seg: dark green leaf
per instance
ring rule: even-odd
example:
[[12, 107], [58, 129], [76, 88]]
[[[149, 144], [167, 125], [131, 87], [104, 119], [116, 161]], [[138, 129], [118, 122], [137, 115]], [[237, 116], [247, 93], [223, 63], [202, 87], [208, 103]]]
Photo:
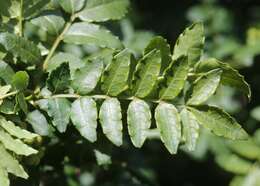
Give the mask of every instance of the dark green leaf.
[[59, 3], [64, 10], [65, 11], [68, 13], [72, 14], [72, 15], [74, 14], [83, 8], [85, 4], [85, 0], [58, 0]]
[[21, 92], [19, 92], [16, 96], [16, 102], [17, 102], [19, 106], [26, 115], [28, 111], [28, 106], [26, 102], [24, 94]]
[[146, 47], [144, 51], [144, 54], [146, 54], [150, 52], [155, 49], [159, 50], [161, 55], [162, 62], [161, 63], [161, 73], [167, 68], [168, 68], [170, 64], [172, 61], [171, 57], [170, 46], [164, 38], [160, 36], [157, 36], [152, 39]]
[[159, 87], [160, 87], [160, 91], [159, 95], [160, 99], [165, 100], [171, 100], [178, 96], [184, 87], [186, 79], [187, 79], [189, 70], [188, 58], [185, 56], [181, 56], [181, 57], [177, 59], [167, 68], [165, 72], [164, 79], [160, 82]]
[[26, 89], [29, 83], [29, 76], [26, 71], [19, 71], [17, 72], [16, 72], [14, 76], [12, 78], [12, 86], [17, 90], [21, 91]]
[[70, 75], [69, 64], [67, 63], [63, 63], [56, 69], [51, 72], [47, 80], [47, 85], [50, 90], [55, 93], [64, 91], [65, 90], [69, 87], [70, 83]]
[[204, 105], [206, 106], [189, 107], [188, 109], [193, 113], [196, 118], [198, 122], [198, 123], [212, 131], [212, 132], [218, 136], [221, 136], [235, 140], [237, 139], [242, 140], [249, 138], [245, 130], [236, 122], [234, 118], [233, 118], [227, 113], [220, 109], [216, 107], [210, 106], [208, 106]]
[[136, 70], [134, 74], [134, 78], [132, 83], [133, 85], [133, 91], [136, 97], [143, 98], [149, 95], [153, 90], [155, 85], [156, 85], [158, 76], [160, 72], [161, 62], [161, 56], [160, 51], [156, 50], [153, 50], [142, 58], [139, 62], [136, 68]]
[[25, 63], [32, 64], [36, 64], [40, 62], [41, 56], [40, 49], [32, 42], [22, 37], [9, 33], [0, 33], [0, 43], [5, 49], [6, 50], [11, 53], [16, 57], [18, 57]]
[[196, 66], [196, 72], [201, 73], [209, 71], [213, 69], [220, 68], [222, 69], [223, 73], [222, 72], [221, 83], [222, 83], [225, 85], [226, 85], [237, 88], [239, 90], [245, 94], [246, 94], [249, 99], [251, 98], [251, 92], [250, 87], [243, 77], [236, 69], [232, 68], [229, 64], [220, 62], [217, 59], [211, 58], [210, 59], [202, 61]]
[[129, 76], [131, 61], [131, 55], [128, 50], [123, 50], [123, 51], [116, 55], [113, 60], [108, 66], [103, 74], [101, 81], [102, 83], [101, 89], [108, 95], [112, 96], [116, 96], [128, 88], [128, 84], [127, 84]]
[[191, 27], [186, 28], [182, 34], [180, 34], [179, 38], [178, 38], [174, 47], [173, 56], [173, 60], [177, 59], [178, 58], [183, 55], [188, 56], [188, 58], [189, 64], [193, 66], [196, 62], [198, 62], [201, 56], [203, 49], [205, 37], [204, 39], [204, 28], [202, 23], [196, 23], [190, 26]]

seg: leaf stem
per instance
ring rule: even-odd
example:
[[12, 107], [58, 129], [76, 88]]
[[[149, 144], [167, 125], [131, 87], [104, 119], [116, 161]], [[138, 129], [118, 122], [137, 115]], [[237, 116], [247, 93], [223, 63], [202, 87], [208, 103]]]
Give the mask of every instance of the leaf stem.
[[3, 99], [16, 94], [18, 93], [18, 91], [15, 91], [11, 92], [2, 96], [0, 96], [0, 100], [4, 100]]
[[48, 54], [43, 63], [43, 69], [46, 70], [49, 61], [55, 52], [61, 41], [62, 41], [65, 34], [71, 26], [73, 23], [76, 17], [75, 15], [71, 15], [70, 21], [66, 23], [63, 30], [58, 37], [57, 37], [52, 46], [49, 53]]
[[[62, 98], [78, 98], [83, 97], [83, 96], [76, 94], [55, 94], [57, 95], [47, 96], [41, 97], [45, 99]], [[106, 95], [87, 95], [85, 96], [92, 97], [94, 99], [106, 99], [110, 97]], [[137, 99], [136, 97], [133, 96], [129, 97], [115, 97], [121, 100], [132, 100]], [[146, 101], [155, 103], [159, 103], [160, 101], [161, 100], [153, 99], [143, 99]]]

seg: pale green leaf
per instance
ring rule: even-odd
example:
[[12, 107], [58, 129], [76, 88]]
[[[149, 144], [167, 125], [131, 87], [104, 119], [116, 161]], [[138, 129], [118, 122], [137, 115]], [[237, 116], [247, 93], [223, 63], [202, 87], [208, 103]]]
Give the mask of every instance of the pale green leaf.
[[71, 85], [74, 90], [78, 93], [82, 95], [85, 95], [94, 90], [100, 78], [103, 71], [103, 63], [101, 60], [97, 59], [96, 60], [88, 61], [86, 61], [85, 66], [76, 70]]
[[162, 102], [156, 107], [155, 112], [155, 118], [157, 127], [159, 130], [161, 135], [161, 139], [163, 142], [165, 146], [171, 154], [176, 154], [178, 149], [178, 146], [180, 142], [181, 138], [181, 128], [180, 117], [177, 110], [174, 105], [168, 103]]
[[30, 123], [31, 124], [34, 131], [38, 134], [42, 136], [48, 136], [50, 132], [49, 133], [50, 129], [50, 128], [47, 121], [45, 117], [40, 111], [36, 110], [34, 110], [34, 111], [27, 114], [27, 116], [26, 121]]
[[90, 44], [102, 47], [115, 48], [122, 48], [122, 44], [118, 38], [119, 37], [114, 36], [110, 31], [105, 28], [101, 27], [98, 25], [90, 23], [84, 22], [80, 22], [82, 23], [74, 23], [66, 33], [64, 36], [64, 42], [68, 43], [77, 44]]
[[246, 176], [243, 181], [243, 182], [242, 186], [259, 186], [260, 184], [260, 168], [258, 167], [253, 167]]
[[184, 31], [178, 38], [174, 47], [173, 56], [172, 55], [173, 60], [177, 59], [178, 58], [183, 55], [189, 56], [188, 57], [189, 64], [193, 66], [195, 63], [199, 61], [203, 50], [204, 42], [205, 38], [204, 37], [204, 28], [202, 23], [194, 23], [194, 24], [184, 30]]
[[36, 26], [40, 27], [40, 29], [44, 30], [51, 35], [53, 35], [58, 36], [63, 28], [65, 24], [65, 21], [62, 16], [59, 12], [51, 11], [45, 11], [40, 15], [30, 20], [32, 24], [36, 25]]
[[155, 49], [159, 50], [161, 55], [161, 61], [162, 59], [161, 66], [161, 73], [167, 68], [168, 68], [171, 62], [172, 62], [171, 55], [170, 46], [167, 42], [167, 40], [160, 36], [157, 36], [150, 40], [149, 44], [145, 47], [144, 52], [144, 54], [146, 54], [150, 52]]
[[220, 109], [216, 107], [204, 105], [204, 106], [189, 107], [188, 109], [193, 113], [196, 118], [198, 122], [198, 123], [212, 131], [212, 132], [218, 136], [221, 136], [235, 140], [238, 139], [243, 140], [248, 138], [248, 136], [245, 130], [238, 124], [234, 118], [233, 118], [227, 113]]
[[79, 11], [83, 8], [85, 4], [85, 0], [58, 0], [59, 3], [64, 10], [65, 11], [68, 13], [72, 14], [72, 15]]
[[134, 76], [132, 84], [133, 84], [133, 89], [134, 95], [140, 98], [143, 98], [149, 95], [153, 90], [155, 85], [156, 85], [158, 76], [160, 72], [161, 62], [161, 56], [160, 51], [156, 50], [153, 50], [142, 58], [138, 63], [138, 64], [134, 73]]
[[188, 105], [199, 105], [205, 102], [206, 101], [214, 94], [218, 87], [221, 79], [222, 70], [218, 69], [215, 69], [203, 75], [196, 80], [192, 86], [190, 92], [191, 90], [191, 94], [187, 102]]
[[175, 60], [166, 70], [164, 75], [164, 79], [161, 81], [159, 85], [160, 89], [159, 95], [160, 99], [165, 100], [171, 100], [178, 96], [184, 87], [186, 79], [187, 79], [189, 70], [188, 58], [186, 56], [182, 56], [179, 58]]
[[194, 151], [196, 148], [197, 141], [199, 136], [199, 125], [194, 115], [185, 108], [181, 111], [180, 115], [181, 117], [182, 126], [183, 130], [181, 131], [183, 132], [182, 137], [185, 143], [186, 148], [190, 151]]
[[103, 74], [101, 81], [102, 82], [101, 89], [108, 95], [112, 96], [116, 96], [128, 88], [128, 84], [127, 84], [129, 76], [131, 61], [131, 55], [128, 50], [123, 50], [123, 51], [116, 55], [108, 66]]
[[28, 139], [30, 140], [38, 136], [37, 134], [32, 133], [17, 126], [12, 122], [10, 121], [5, 120], [4, 118], [0, 118], [0, 126], [4, 129], [11, 135], [20, 139]]
[[[0, 97], [1, 97], [7, 94], [11, 88], [11, 86], [10, 85], [6, 85], [4, 86], [0, 86]], [[2, 105], [3, 101], [3, 99], [0, 99], [0, 105]]]
[[84, 137], [91, 142], [95, 142], [97, 139], [97, 134], [96, 130], [97, 126], [97, 109], [95, 101], [91, 98], [87, 97], [81, 97], [73, 102], [72, 104], [71, 111], [71, 118], [72, 122], [83, 137]]
[[25, 71], [20, 71], [16, 72], [14, 76], [12, 78], [12, 86], [18, 90], [25, 90], [27, 87], [29, 83], [29, 76], [27, 72]]
[[78, 13], [79, 18], [83, 21], [94, 22], [103, 22], [109, 20], [116, 20], [120, 19], [127, 13], [127, 9], [129, 5], [129, 1], [127, 0], [88, 0], [86, 6], [82, 11]]
[[8, 64], [3, 61], [0, 60], [0, 78], [4, 80], [6, 84], [10, 84], [12, 80], [13, 75], [15, 74], [13, 70]]
[[123, 142], [122, 129], [123, 129], [122, 122], [122, 118], [120, 102], [115, 98], [107, 98], [103, 103], [100, 109], [99, 116], [99, 117], [103, 131], [103, 132], [111, 142], [117, 146], [121, 146]]
[[46, 111], [47, 111], [48, 115], [53, 118], [52, 122], [55, 127], [57, 127], [58, 131], [62, 133], [65, 132], [69, 123], [70, 115], [70, 102], [65, 98], [55, 98], [51, 99], [47, 99], [43, 100], [39, 103], [41, 108], [42, 109]]
[[128, 131], [131, 138], [131, 140], [134, 146], [140, 148], [144, 143], [147, 137], [147, 134], [149, 129], [151, 125], [151, 113], [149, 105], [144, 101], [139, 99], [135, 99], [128, 105], [127, 115]]
[[238, 156], [234, 154], [227, 154], [223, 153], [225, 154], [221, 154], [216, 157], [216, 161], [218, 165], [222, 167], [224, 170], [237, 174], [247, 174], [252, 167], [253, 165], [251, 162], [241, 158]]
[[201, 73], [209, 71], [213, 69], [220, 68], [222, 69], [223, 73], [222, 72], [221, 83], [223, 83], [223, 85], [225, 85], [237, 88], [237, 89], [245, 94], [246, 94], [249, 99], [251, 98], [251, 92], [249, 84], [245, 81], [244, 76], [241, 75], [236, 69], [232, 68], [229, 64], [220, 62], [217, 59], [211, 58], [200, 62], [196, 67], [196, 72]]
[[10, 184], [10, 182], [8, 177], [8, 173], [6, 169], [2, 167], [1, 166], [0, 164], [0, 185], [3, 186], [9, 186]]
[[29, 177], [23, 168], [15, 158], [8, 152], [6, 150], [2, 144], [0, 142], [0, 157], [1, 161], [0, 162], [0, 166], [4, 168], [8, 172], [14, 174], [16, 176], [27, 179]]
[[25, 144], [20, 140], [18, 139], [14, 139], [7, 133], [0, 129], [0, 141], [5, 147], [7, 149], [14, 152], [15, 154], [19, 155], [23, 155], [28, 156], [34, 154], [36, 154], [38, 151]]
[[16, 57], [18, 57], [25, 63], [31, 64], [35, 64], [39, 63], [41, 59], [41, 55], [40, 50], [34, 43], [22, 37], [9, 33], [0, 33], [0, 43], [5, 49], [6, 50], [11, 53]]

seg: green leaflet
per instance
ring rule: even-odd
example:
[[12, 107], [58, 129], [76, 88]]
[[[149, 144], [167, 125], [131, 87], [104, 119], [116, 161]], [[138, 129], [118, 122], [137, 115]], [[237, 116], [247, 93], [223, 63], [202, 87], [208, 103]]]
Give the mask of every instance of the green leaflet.
[[161, 66], [161, 74], [163, 73], [165, 69], [169, 67], [170, 63], [172, 62], [171, 55], [170, 46], [167, 42], [167, 40], [160, 36], [157, 36], [152, 39], [151, 39], [149, 43], [144, 50], [144, 54], [146, 54], [150, 52], [155, 49], [159, 50], [161, 55], [161, 61], [162, 59]]
[[3, 61], [0, 60], [0, 78], [4, 80], [6, 84], [10, 84], [12, 80], [13, 75], [15, 74], [13, 70], [8, 64]]
[[82, 95], [85, 95], [89, 93], [94, 90], [100, 78], [103, 71], [103, 63], [101, 60], [97, 59], [96, 60], [88, 61], [86, 61], [85, 66], [81, 68], [76, 70], [75, 73], [74, 77], [71, 84], [72, 88], [78, 93]]
[[50, 132], [50, 128], [47, 121], [45, 117], [40, 111], [36, 110], [34, 110], [34, 111], [27, 114], [27, 116], [26, 121], [29, 122], [32, 126], [33, 130], [38, 134], [42, 136], [48, 136]]
[[122, 122], [122, 118], [120, 102], [115, 98], [107, 98], [103, 103], [100, 109], [99, 116], [100, 121], [103, 131], [103, 132], [111, 142], [117, 146], [121, 146], [123, 142], [122, 129], [123, 129]]
[[127, 9], [129, 5], [129, 1], [127, 0], [88, 0], [87, 3], [86, 7], [80, 12], [79, 11], [78, 16], [82, 21], [95, 22], [103, 22], [109, 20], [116, 20], [120, 19], [127, 13]]
[[5, 150], [4, 146], [0, 143], [0, 157], [1, 161], [0, 162], [0, 166], [4, 168], [8, 172], [14, 174], [16, 176], [27, 179], [28, 177], [27, 173], [25, 172], [23, 168], [19, 163], [10, 153]]
[[26, 115], [28, 111], [28, 106], [26, 102], [24, 94], [22, 92], [18, 92], [20, 93], [16, 94], [16, 97], [15, 98], [16, 100], [15, 111], [19, 105], [20, 110], [21, 109]]
[[90, 60], [90, 61], [99, 59], [103, 61], [104, 65], [105, 66], [106, 66], [112, 61], [115, 51], [115, 50], [109, 48], [106, 48], [102, 49], [90, 55], [85, 58], [86, 60]]
[[9, 186], [10, 182], [8, 177], [8, 173], [5, 168], [4, 168], [0, 166], [0, 185], [3, 186]]
[[26, 130], [22, 129], [14, 124], [13, 122], [5, 120], [4, 118], [0, 118], [0, 126], [11, 135], [20, 139], [26, 139], [30, 140], [38, 136], [39, 135], [30, 132]]
[[45, 102], [43, 99], [39, 104], [40, 108], [46, 111], [47, 111], [48, 115], [53, 118], [52, 122], [55, 127], [57, 127], [58, 131], [62, 133], [65, 132], [69, 123], [70, 115], [70, 102], [65, 98], [55, 98], [51, 99], [45, 99]]
[[181, 56], [180, 58], [176, 59], [176, 61], [172, 63], [172, 65], [167, 68], [164, 77], [164, 79], [160, 82], [159, 87], [161, 87], [160, 90], [159, 95], [160, 99], [165, 100], [171, 100], [178, 96], [184, 87], [186, 79], [187, 79], [189, 70], [188, 58], [185, 56]]
[[196, 67], [196, 72], [201, 73], [209, 71], [213, 69], [220, 68], [222, 69], [223, 73], [222, 72], [221, 83], [222, 83], [225, 85], [226, 85], [237, 88], [239, 90], [245, 94], [246, 94], [249, 99], [251, 98], [251, 92], [249, 84], [245, 81], [244, 76], [241, 75], [236, 69], [232, 68], [229, 64], [225, 63], [223, 63], [214, 58], [210, 58], [210, 59], [203, 61], [200, 62]]
[[[0, 86], [0, 97], [1, 97], [7, 94], [11, 88], [11, 86], [10, 85], [6, 85], [4, 86]], [[1, 106], [4, 100], [2, 99], [0, 99], [0, 104]]]
[[259, 186], [260, 180], [260, 171], [259, 167], [255, 166], [256, 167], [253, 167], [245, 177], [243, 181], [242, 186]]
[[34, 16], [40, 12], [50, 1], [51, 0], [24, 0], [23, 13], [23, 17], [27, 19], [28, 19]]
[[162, 102], [161, 101], [157, 107], [156, 106], [155, 113], [155, 118], [157, 127], [159, 130], [161, 135], [161, 139], [163, 142], [165, 146], [171, 154], [176, 154], [178, 149], [178, 146], [180, 142], [181, 138], [181, 128], [180, 117], [177, 110], [174, 105], [168, 103]]
[[185, 108], [180, 113], [182, 125], [183, 131], [182, 137], [185, 142], [185, 144], [186, 148], [190, 151], [194, 151], [196, 147], [197, 141], [199, 137], [199, 125], [197, 121], [196, 120], [195, 116]]
[[156, 50], [153, 50], [142, 58], [138, 63], [138, 64], [134, 73], [134, 77], [132, 82], [134, 95], [140, 98], [143, 98], [147, 96], [152, 92], [155, 85], [156, 85], [158, 76], [160, 72], [161, 62], [161, 56], [160, 51]]
[[26, 71], [20, 71], [16, 72], [12, 78], [12, 85], [15, 89], [20, 91], [21, 90], [25, 90], [27, 87], [29, 83], [29, 76]]
[[208, 98], [212, 96], [215, 92], [219, 85], [221, 77], [222, 71], [223, 70], [217, 69], [216, 69], [209, 72], [198, 78], [192, 86], [190, 92], [191, 90], [191, 94], [190, 97], [187, 102], [188, 105], [199, 105], [203, 103], [208, 100]]
[[243, 140], [248, 138], [248, 136], [246, 132], [229, 114], [220, 109], [216, 107], [204, 105], [204, 106], [189, 107], [188, 109], [193, 113], [196, 118], [198, 122], [198, 123], [212, 131], [212, 132], [218, 136], [221, 136], [235, 140]]
[[34, 154], [36, 154], [38, 151], [25, 144], [20, 140], [18, 139], [14, 139], [7, 133], [0, 129], [0, 141], [5, 147], [7, 149], [11, 151], [12, 151], [18, 155], [23, 155], [28, 156]]
[[260, 155], [260, 149], [258, 145], [251, 139], [244, 141], [230, 141], [227, 143], [229, 148], [234, 152], [239, 155], [248, 159], [254, 160], [259, 159]]
[[95, 101], [91, 98], [87, 97], [81, 97], [73, 102], [72, 104], [71, 111], [71, 118], [72, 122], [83, 137], [84, 137], [91, 142], [95, 142], [97, 139], [97, 134], [96, 130], [97, 126], [97, 109]]
[[72, 14], [72, 15], [79, 11], [83, 8], [85, 4], [85, 0], [58, 0], [59, 3], [65, 12], [66, 11], [68, 13]]
[[70, 72], [69, 65], [68, 63], [64, 63], [50, 73], [48, 78], [47, 81], [47, 85], [50, 90], [54, 93], [61, 92], [67, 89], [69, 89], [68, 88], [70, 84]]
[[80, 58], [77, 57], [72, 54], [68, 53], [60, 52], [58, 53], [52, 57], [46, 66], [47, 66], [47, 72], [51, 72], [60, 66], [62, 63], [67, 62], [69, 63], [69, 67], [71, 75], [71, 77], [73, 77], [76, 70], [77, 69], [84, 67], [84, 63], [82, 62]]
[[46, 31], [47, 33], [51, 35], [58, 36], [60, 32], [63, 28], [65, 24], [65, 21], [60, 13], [56, 11], [46, 11], [44, 12], [35, 18], [31, 19], [31, 23]]
[[108, 95], [112, 96], [116, 96], [128, 88], [128, 83], [127, 83], [129, 76], [131, 61], [131, 54], [127, 51], [129, 50], [123, 50], [123, 51], [116, 55], [112, 61], [105, 70], [102, 77], [101, 82], [102, 82], [101, 89]]
[[40, 50], [38, 48], [34, 43], [22, 37], [9, 33], [0, 33], [0, 43], [5, 49], [6, 50], [11, 53], [16, 57], [18, 57], [25, 63], [32, 64], [36, 64], [40, 62], [41, 56]]
[[222, 153], [224, 154], [221, 154], [216, 157], [216, 161], [218, 165], [222, 167], [224, 170], [237, 174], [247, 174], [252, 167], [253, 165], [250, 161], [246, 160], [245, 160], [234, 154], [228, 154]]
[[250, 113], [251, 117], [258, 121], [260, 121], [260, 107], [259, 106], [255, 107], [254, 109], [252, 109]]
[[204, 35], [204, 31], [203, 24], [199, 22], [200, 23], [195, 23], [193, 24], [189, 27], [185, 29], [183, 33], [179, 36], [174, 47], [172, 59], [175, 60], [181, 56], [184, 55], [188, 56], [188, 58], [189, 64], [193, 66], [196, 62], [198, 62], [201, 56], [203, 49], [204, 42], [205, 38]]
[[144, 143], [147, 137], [147, 132], [149, 129], [151, 125], [151, 113], [149, 105], [146, 102], [139, 99], [135, 99], [128, 105], [127, 115], [128, 131], [131, 138], [131, 140], [135, 147], [141, 148]]
[[101, 47], [106, 47], [115, 49], [120, 48], [118, 49], [122, 48], [122, 44], [118, 38], [105, 28], [101, 27], [98, 25], [90, 23], [85, 22], [82, 22], [78, 23], [74, 23], [66, 33], [64, 36], [64, 42], [68, 43], [77, 44], [90, 44], [95, 45]]

